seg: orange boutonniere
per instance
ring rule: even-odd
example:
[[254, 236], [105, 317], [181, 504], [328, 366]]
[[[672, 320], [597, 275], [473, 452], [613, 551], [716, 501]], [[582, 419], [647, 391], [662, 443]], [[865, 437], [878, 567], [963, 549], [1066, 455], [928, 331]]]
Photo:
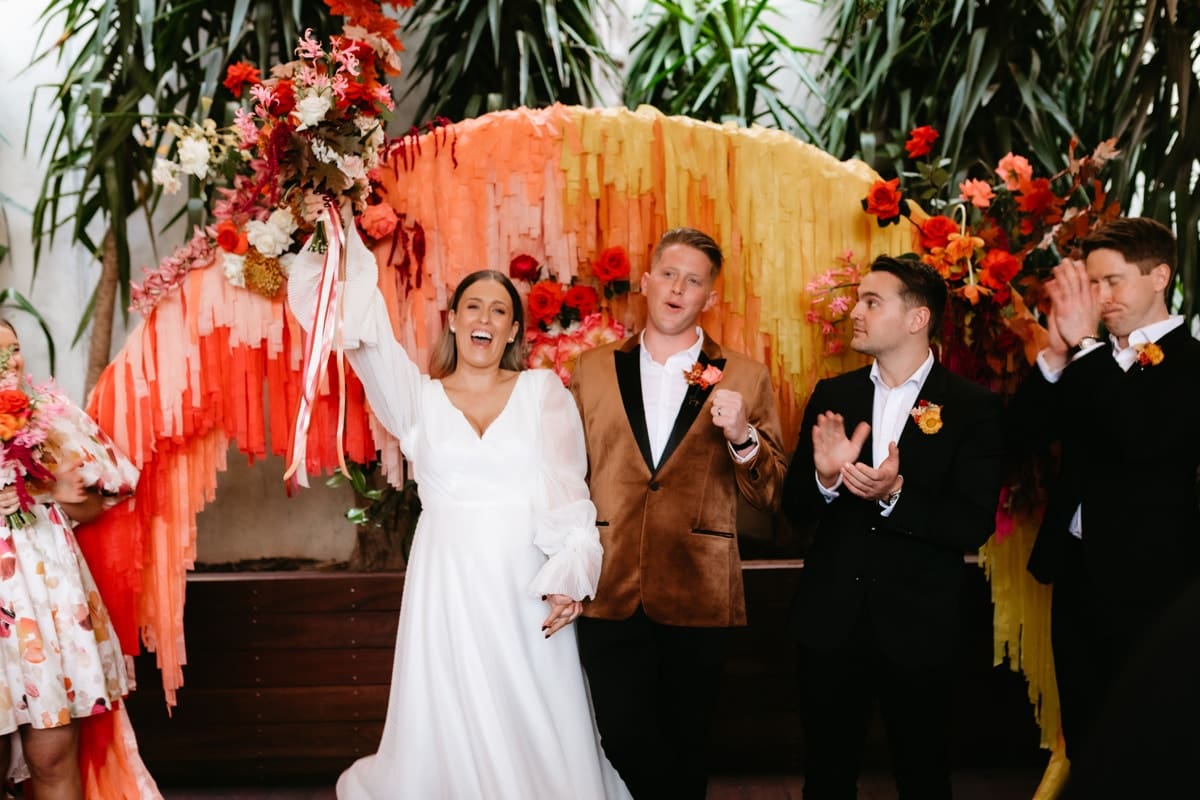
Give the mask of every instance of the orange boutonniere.
[[706, 366], [697, 361], [691, 368], [683, 372], [686, 381], [689, 385], [696, 386], [701, 390], [705, 390], [719, 382], [723, 376], [722, 370], [711, 364]]
[[920, 399], [917, 406], [909, 412], [922, 433], [929, 435], [935, 434], [942, 429], [943, 423], [941, 412], [943, 406]]
[[1143, 368], [1160, 364], [1164, 359], [1164, 354], [1161, 348], [1156, 343], [1150, 342], [1151, 343], [1140, 344], [1136, 346], [1137, 354], [1136, 363]]

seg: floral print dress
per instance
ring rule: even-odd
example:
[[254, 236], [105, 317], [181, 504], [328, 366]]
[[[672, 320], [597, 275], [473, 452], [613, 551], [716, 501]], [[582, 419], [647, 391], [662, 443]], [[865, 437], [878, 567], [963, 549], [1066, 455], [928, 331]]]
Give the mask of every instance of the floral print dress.
[[[41, 729], [63, 726], [78, 718], [108, 711], [127, 690], [126, 668], [117, 637], [73, 533], [73, 523], [46, 491], [33, 494], [38, 501], [30, 510], [35, 520], [14, 528], [0, 514], [0, 735], [12, 733], [25, 724]], [[80, 469], [86, 484], [101, 491], [111, 505], [132, 492], [139, 472], [83, 411], [63, 398], [67, 406], [48, 441], [53, 458], [60, 463], [83, 462]]]

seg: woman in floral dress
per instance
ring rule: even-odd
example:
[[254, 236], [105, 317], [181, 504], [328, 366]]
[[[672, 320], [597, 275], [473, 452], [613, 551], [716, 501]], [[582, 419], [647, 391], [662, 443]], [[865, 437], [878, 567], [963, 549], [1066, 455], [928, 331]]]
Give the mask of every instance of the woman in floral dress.
[[38, 800], [83, 797], [78, 758], [78, 719], [109, 711], [127, 689], [126, 669], [115, 631], [73, 534], [73, 522], [89, 521], [133, 489], [139, 473], [84, 412], [52, 388], [32, 390], [39, 401], [54, 407], [51, 427], [36, 459], [56, 472], [48, 486], [29, 482], [24, 514], [16, 484], [16, 470], [8, 446], [22, 423], [21, 413], [6, 407], [20, 404], [17, 392], [29, 393], [16, 333], [10, 324], [0, 319], [0, 766], [13, 781], [31, 777]]

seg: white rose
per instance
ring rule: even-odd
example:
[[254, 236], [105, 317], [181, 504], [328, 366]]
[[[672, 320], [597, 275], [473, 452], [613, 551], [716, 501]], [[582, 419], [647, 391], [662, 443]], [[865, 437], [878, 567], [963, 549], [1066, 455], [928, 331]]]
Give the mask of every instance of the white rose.
[[285, 253], [278, 258], [278, 262], [283, 273], [286, 276], [290, 275], [290, 271], [292, 264], [296, 257], [296, 253]]
[[183, 138], [179, 144], [179, 152], [180, 168], [183, 172], [194, 176], [202, 180], [207, 176], [210, 153], [209, 145], [206, 140], [193, 138]]
[[296, 129], [298, 131], [303, 130], [320, 122], [324, 119], [326, 112], [331, 108], [331, 100], [325, 95], [314, 92], [299, 99], [293, 112], [300, 122]]
[[289, 232], [268, 222], [255, 221], [246, 223], [246, 231], [249, 244], [264, 256], [277, 257], [291, 246], [291, 236]]
[[275, 226], [286, 233], [290, 236], [297, 228], [298, 226], [290, 207], [283, 207], [275, 210], [267, 220], [268, 224]]
[[176, 164], [163, 158], [156, 158], [152, 171], [152, 179], [154, 183], [162, 187], [167, 194], [174, 194], [180, 190], [181, 184], [177, 173], [178, 169]]
[[244, 256], [226, 252], [223, 255], [223, 268], [226, 279], [233, 285], [241, 288], [245, 288], [244, 275]]

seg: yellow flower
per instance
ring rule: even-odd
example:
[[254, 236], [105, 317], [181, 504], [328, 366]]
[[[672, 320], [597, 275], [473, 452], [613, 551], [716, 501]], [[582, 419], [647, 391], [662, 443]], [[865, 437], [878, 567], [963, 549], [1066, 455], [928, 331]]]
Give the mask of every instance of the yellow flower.
[[1150, 366], [1155, 366], [1159, 364], [1163, 361], [1164, 357], [1163, 351], [1156, 343], [1150, 342], [1151, 343], [1140, 344], [1136, 346], [1137, 354], [1137, 363], [1143, 367]]
[[910, 413], [922, 433], [929, 435], [935, 434], [941, 430], [943, 423], [941, 414], [942, 406], [922, 400]]

